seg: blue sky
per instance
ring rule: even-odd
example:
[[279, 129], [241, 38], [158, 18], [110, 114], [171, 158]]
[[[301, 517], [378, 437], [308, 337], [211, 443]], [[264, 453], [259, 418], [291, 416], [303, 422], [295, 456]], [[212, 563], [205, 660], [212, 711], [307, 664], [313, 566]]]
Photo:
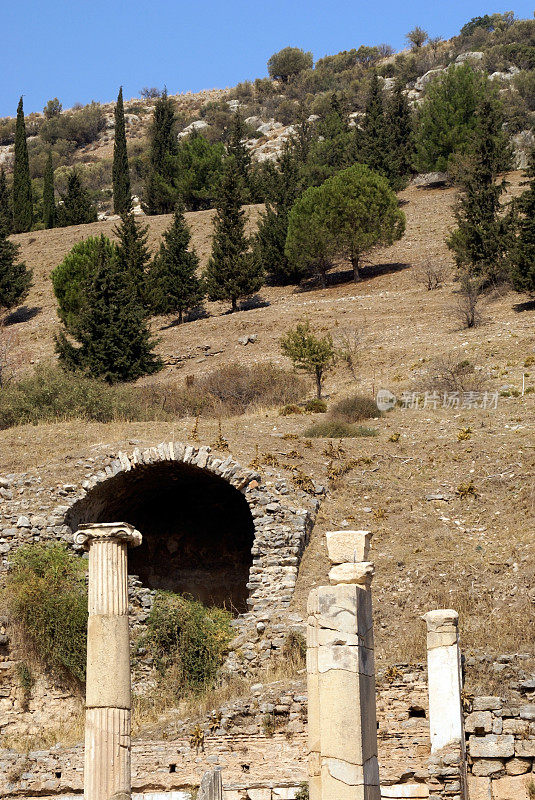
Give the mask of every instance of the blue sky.
[[[77, 102], [114, 100], [121, 83], [126, 98], [138, 96], [141, 86], [167, 86], [170, 93], [233, 85], [240, 81], [266, 75], [266, 60], [272, 53], [289, 44], [313, 51], [315, 58], [365, 44], [389, 43], [398, 50], [404, 46], [404, 33], [419, 24], [432, 35], [451, 36], [471, 17], [511, 8], [468, 0], [450, 0], [446, 3], [426, 0], [372, 2], [332, 0], [267, 0], [261, 3], [250, 0], [187, 0], [129, 0], [22, 0], [2, 4], [2, 44], [0, 48], [0, 116], [15, 115], [18, 98], [23, 93], [26, 113], [41, 110], [48, 99], [57, 96], [66, 108]], [[518, 0], [512, 8], [518, 17], [533, 17], [533, 1]]]

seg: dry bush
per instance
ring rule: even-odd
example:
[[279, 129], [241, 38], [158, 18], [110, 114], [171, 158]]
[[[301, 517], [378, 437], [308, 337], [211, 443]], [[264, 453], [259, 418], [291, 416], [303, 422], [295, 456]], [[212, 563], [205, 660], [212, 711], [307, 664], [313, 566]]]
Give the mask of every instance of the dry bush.
[[361, 351], [363, 347], [363, 336], [362, 331], [351, 328], [347, 328], [338, 332], [336, 338], [336, 350], [339, 360], [344, 363], [355, 381], [357, 380], [357, 368]]
[[417, 284], [422, 285], [429, 291], [435, 290], [441, 288], [447, 276], [447, 271], [444, 266], [428, 261], [413, 270], [414, 279]]
[[355, 396], [344, 398], [334, 405], [331, 411], [331, 417], [342, 422], [350, 424], [366, 419], [381, 417], [381, 413], [378, 408], [374, 399], [370, 397], [355, 395]]
[[463, 328], [474, 328], [480, 326], [484, 321], [482, 308], [484, 303], [485, 295], [485, 291], [479, 279], [463, 278], [456, 297], [456, 301], [452, 310], [455, 317]]
[[245, 413], [259, 406], [273, 406], [294, 403], [304, 395], [308, 387], [307, 381], [295, 374], [268, 363], [248, 366], [237, 364], [230, 364], [222, 367], [209, 374], [199, 382], [200, 388], [214, 398], [221, 406], [221, 413], [229, 415]]
[[430, 362], [425, 371], [421, 373], [415, 383], [415, 390], [443, 393], [481, 391], [488, 386], [488, 375], [481, 370], [477, 370], [472, 362], [466, 359], [461, 359], [455, 354], [439, 358]]

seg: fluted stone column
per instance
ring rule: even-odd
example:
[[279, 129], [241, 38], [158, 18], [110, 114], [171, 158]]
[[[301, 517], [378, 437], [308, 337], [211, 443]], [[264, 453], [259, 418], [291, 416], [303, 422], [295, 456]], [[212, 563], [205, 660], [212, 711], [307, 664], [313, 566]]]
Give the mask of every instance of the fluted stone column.
[[452, 609], [439, 609], [428, 612], [422, 618], [427, 624], [427, 650], [428, 672], [429, 714], [431, 746], [430, 772], [432, 781], [435, 785], [431, 787], [437, 796], [467, 798], [466, 757], [462, 700], [462, 675], [458, 625], [458, 613]]
[[377, 753], [377, 736], [371, 586], [374, 565], [367, 561], [370, 533], [365, 531], [340, 531], [327, 533], [327, 548], [333, 566], [328, 576], [332, 585], [315, 588], [310, 594], [308, 604], [308, 655], [307, 659], [309, 695], [309, 775], [311, 800], [380, 800], [380, 792]]
[[77, 532], [75, 540], [89, 551], [88, 623], [84, 787], [84, 800], [123, 800], [130, 797], [131, 781], [130, 746], [131, 742], [131, 687], [130, 668], [127, 575], [127, 547], [141, 544], [141, 534], [127, 523], [102, 523], [86, 525]]

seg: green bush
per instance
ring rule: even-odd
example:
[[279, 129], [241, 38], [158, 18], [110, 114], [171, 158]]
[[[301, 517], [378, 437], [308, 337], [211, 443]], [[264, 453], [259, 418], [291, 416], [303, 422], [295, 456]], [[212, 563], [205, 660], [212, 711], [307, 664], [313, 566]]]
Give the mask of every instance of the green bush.
[[377, 430], [361, 426], [356, 426], [337, 420], [333, 419], [313, 425], [304, 431], [304, 436], [308, 438], [337, 438], [335, 439], [365, 437], [377, 435]]
[[382, 416], [373, 398], [357, 395], [356, 396], [344, 398], [334, 405], [331, 411], [332, 417], [343, 422], [351, 424], [362, 420]]
[[87, 634], [87, 594], [85, 576], [87, 563], [70, 552], [61, 543], [47, 544], [25, 544], [17, 550], [11, 560], [11, 571], [8, 576], [6, 594], [11, 614], [31, 641], [37, 655], [45, 667], [61, 675], [65, 673], [80, 683], [85, 681]]
[[327, 405], [324, 400], [313, 399], [306, 402], [304, 406], [305, 411], [313, 413], [325, 413], [327, 410]]
[[174, 683], [176, 695], [180, 696], [189, 691], [200, 691], [213, 685], [223, 658], [232, 637], [231, 616], [230, 612], [216, 607], [209, 608], [191, 598], [162, 591], [157, 593], [147, 623], [147, 632], [140, 638], [139, 647], [150, 652], [154, 660], [155, 667], [161, 678], [171, 677]]

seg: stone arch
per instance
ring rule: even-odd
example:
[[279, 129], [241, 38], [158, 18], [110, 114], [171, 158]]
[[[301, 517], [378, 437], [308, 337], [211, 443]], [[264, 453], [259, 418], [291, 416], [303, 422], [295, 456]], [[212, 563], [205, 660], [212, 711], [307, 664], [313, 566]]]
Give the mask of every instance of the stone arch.
[[[146, 535], [147, 547], [131, 560], [130, 572], [139, 574], [143, 581], [155, 588], [170, 588], [190, 592], [204, 601], [230, 605], [241, 614], [248, 610], [248, 617], [267, 619], [272, 612], [281, 611], [289, 605], [295, 586], [300, 560], [320, 501], [303, 492], [293, 490], [287, 479], [279, 475], [267, 484], [255, 470], [243, 467], [230, 456], [223, 458], [215, 456], [209, 447], [195, 447], [178, 442], [169, 442], [144, 451], [136, 449], [131, 456], [121, 452], [93, 476], [82, 483], [82, 488], [62, 510], [62, 521], [73, 534], [83, 522], [120, 521], [133, 523]], [[173, 544], [169, 547], [169, 530], [176, 523], [176, 502], [193, 503], [202, 517], [188, 541], [186, 534], [188, 515], [182, 515]], [[166, 569], [166, 558], [177, 565], [184, 550], [188, 552], [186, 568], [173, 577], [172, 570]], [[207, 560], [212, 547], [212, 574], [195, 551], [195, 542]], [[214, 581], [213, 570], [220, 568], [221, 578]], [[156, 526], [150, 527], [150, 516], [158, 517]]]

